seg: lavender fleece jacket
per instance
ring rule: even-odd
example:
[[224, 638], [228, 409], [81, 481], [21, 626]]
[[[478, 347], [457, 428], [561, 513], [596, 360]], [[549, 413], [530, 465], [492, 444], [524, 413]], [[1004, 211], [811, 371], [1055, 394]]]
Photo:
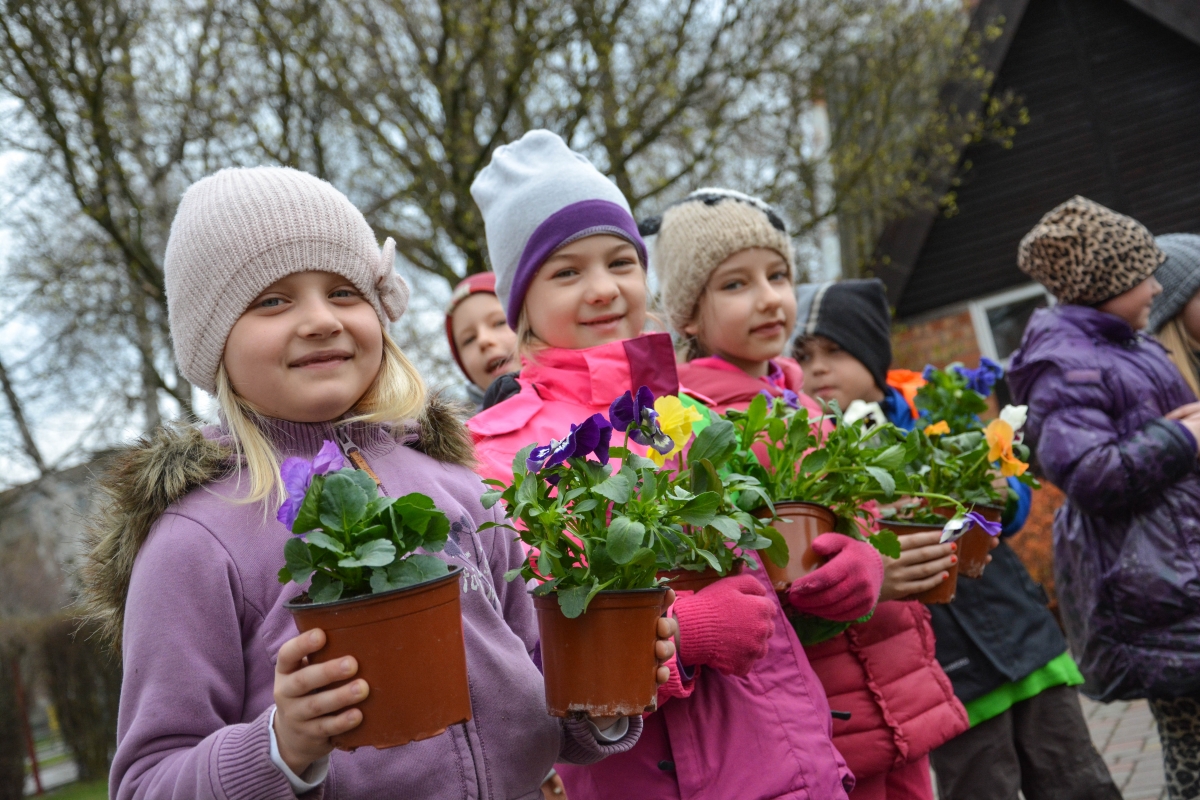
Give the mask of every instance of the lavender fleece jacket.
[[[264, 800], [296, 797], [282, 772], [271, 763], [268, 725], [273, 702], [274, 667], [279, 648], [298, 632], [284, 603], [299, 593], [295, 585], [281, 585], [276, 578], [289, 532], [259, 505], [234, 504], [239, 491], [236, 474], [188, 493], [158, 520], [136, 559], [126, 606], [123, 645], [124, 678], [119, 713], [118, 746], [110, 778], [111, 798], [214, 800]], [[442, 559], [463, 567], [461, 608], [474, 719], [434, 738], [393, 749], [332, 753], [327, 780], [305, 798], [421, 798], [425, 800], [536, 800], [542, 780], [556, 760], [585, 764], [631, 748], [641, 731], [641, 718], [631, 719], [629, 734], [614, 744], [599, 744], [583, 720], [564, 721], [547, 716], [542, 678], [531, 657], [538, 638], [531, 600], [520, 582], [506, 583], [502, 575], [523, 560], [523, 550], [500, 529], [477, 531], [480, 524], [498, 516], [480, 506], [481, 481], [466, 468], [440, 462], [398, 442], [382, 427], [358, 425], [348, 431], [390, 496], [424, 492], [449, 516], [453, 528]], [[313, 456], [325, 439], [337, 440], [331, 425], [278, 423], [271, 434], [282, 455]]]

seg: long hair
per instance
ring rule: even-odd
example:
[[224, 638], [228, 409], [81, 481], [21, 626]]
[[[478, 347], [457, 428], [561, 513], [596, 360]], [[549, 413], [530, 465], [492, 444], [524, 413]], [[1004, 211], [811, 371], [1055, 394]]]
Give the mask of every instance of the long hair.
[[[217, 399], [220, 411], [233, 441], [239, 469], [243, 463], [249, 474], [250, 492], [241, 502], [253, 503], [273, 498], [281, 503], [284, 498], [279, 454], [264, 433], [261, 423], [264, 415], [236, 392], [222, 362], [217, 373]], [[383, 339], [383, 355], [379, 371], [374, 381], [352, 410], [352, 415], [334, 423], [340, 425], [363, 422], [398, 425], [417, 416], [426, 404], [427, 389], [420, 374], [384, 328]]]
[[1195, 394], [1200, 398], [1200, 357], [1196, 356], [1200, 348], [1200, 342], [1190, 335], [1185, 326], [1181, 315], [1176, 315], [1163, 326], [1156, 336], [1159, 342], [1167, 349], [1169, 356]]

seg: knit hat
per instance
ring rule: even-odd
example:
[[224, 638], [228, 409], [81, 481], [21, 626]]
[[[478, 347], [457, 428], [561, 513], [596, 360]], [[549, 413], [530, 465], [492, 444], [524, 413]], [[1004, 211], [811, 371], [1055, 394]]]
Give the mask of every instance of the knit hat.
[[879, 279], [865, 279], [800, 285], [797, 289], [797, 322], [793, 337], [797, 342], [811, 336], [822, 336], [829, 339], [866, 366], [880, 389], [887, 393], [886, 375], [892, 360], [890, 329], [891, 318], [884, 285]]
[[1156, 237], [1156, 242], [1167, 258], [1154, 274], [1164, 289], [1155, 299], [1150, 312], [1149, 331], [1157, 332], [1181, 311], [1200, 289], [1200, 235], [1180, 233]]
[[470, 275], [459, 283], [455, 288], [446, 309], [445, 327], [451, 353], [462, 371], [466, 374], [466, 368], [461, 359], [453, 333], [452, 319], [454, 311], [465, 300], [472, 295], [478, 293], [486, 293], [495, 294], [495, 287], [496, 281], [495, 274], [491, 272], [484, 272]]
[[399, 319], [408, 305], [409, 287], [393, 270], [395, 242], [389, 237], [382, 250], [365, 218], [344, 195], [328, 183], [306, 173], [285, 167], [226, 168], [193, 184], [183, 196], [171, 227], [163, 264], [170, 326], [176, 360], [184, 377], [210, 394], [215, 393], [217, 373], [229, 332], [250, 303], [272, 283], [291, 274], [313, 270], [330, 272], [346, 277], [373, 306], [382, 324]]
[[636, 247], [644, 268], [647, 262], [645, 245], [638, 232], [627, 201], [615, 184], [605, 177], [583, 155], [573, 152], [558, 135], [546, 130], [531, 130], [512, 144], [498, 147], [489, 163], [473, 181], [470, 191], [484, 218], [488, 254], [496, 279], [496, 293], [504, 307], [509, 325], [516, 330], [528, 286], [544, 262], [560, 247], [591, 235], [610, 234], [627, 240]]
[[683, 200], [669, 207], [661, 216], [643, 221], [641, 231], [644, 236], [656, 235], [653, 251], [654, 264], [668, 320], [677, 333], [694, 318], [698, 301], [712, 272], [729, 257], [743, 250], [758, 247], [775, 250], [794, 267], [792, 244], [785, 224], [770, 205], [759, 199], [728, 189], [703, 188], [692, 193]]
[[1048, 289], [1062, 304], [1098, 305], [1131, 289], [1152, 275], [1166, 257], [1148, 230], [1135, 220], [1078, 195], [1047, 213], [1019, 244], [1018, 267]]

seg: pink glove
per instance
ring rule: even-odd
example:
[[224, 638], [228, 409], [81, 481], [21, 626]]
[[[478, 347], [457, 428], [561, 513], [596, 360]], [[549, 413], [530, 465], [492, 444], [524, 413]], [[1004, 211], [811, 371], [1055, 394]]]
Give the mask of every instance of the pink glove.
[[770, 636], [774, 630], [775, 603], [767, 595], [767, 590], [753, 575], [738, 575], [722, 579], [689, 597], [680, 597], [672, 608], [679, 625], [679, 660], [687, 666], [708, 665], [723, 673], [741, 676], [748, 674], [754, 662], [766, 655]]
[[788, 602], [796, 610], [832, 621], [845, 622], [853, 621], [867, 614], [877, 604], [883, 580], [883, 563], [878, 551], [869, 543], [836, 533], [824, 533], [813, 541], [812, 548], [818, 556], [827, 561], [812, 572], [792, 584], [787, 593]]

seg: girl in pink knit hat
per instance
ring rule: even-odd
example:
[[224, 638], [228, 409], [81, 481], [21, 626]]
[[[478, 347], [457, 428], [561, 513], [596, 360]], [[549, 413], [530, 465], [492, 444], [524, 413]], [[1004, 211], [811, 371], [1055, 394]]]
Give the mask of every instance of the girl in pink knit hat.
[[452, 355], [468, 380], [467, 389], [469, 398], [477, 410], [483, 405], [486, 392], [498, 379], [515, 371], [516, 355], [516, 334], [507, 324], [503, 308], [495, 292], [495, 273], [484, 272], [468, 276], [455, 287], [446, 310], [446, 333]]
[[[467, 424], [475, 437], [482, 475], [510, 480], [513, 456], [529, 443], [545, 443], [594, 413], [607, 411], [614, 398], [646, 386], [657, 396], [681, 392], [671, 340], [667, 333], [642, 333], [647, 317], [646, 249], [626, 201], [615, 185], [550, 131], [532, 131], [516, 142], [498, 149], [471, 189], [484, 215], [490, 259], [510, 325], [517, 330], [522, 363], [515, 394], [472, 418]], [[670, 663], [671, 677], [659, 690], [659, 711], [645, 716], [642, 740], [626, 753], [586, 767], [563, 765], [559, 769], [571, 800], [610, 798], [788, 798], [794, 800], [837, 800], [854, 781], [831, 741], [831, 716], [823, 692], [762, 568], [724, 578], [696, 593], [681, 591], [669, 614], [679, 622], [678, 658]]]
[[[165, 276], [172, 340], [181, 374], [218, 399], [222, 424], [204, 429], [183, 426], [162, 430], [121, 456], [104, 484], [112, 502], [96, 523], [86, 583], [92, 605], [120, 645], [124, 666], [117, 748], [111, 775], [112, 797], [255, 800], [309, 797], [532, 798], [556, 761], [587, 764], [632, 747], [641, 732], [641, 719], [559, 720], [546, 715], [543, 683], [533, 656], [538, 641], [531, 600], [522, 585], [505, 582], [503, 575], [524, 558], [520, 546], [483, 525], [497, 521], [497, 512], [483, 510], [470, 439], [451, 411], [426, 395], [422, 379], [388, 334], [387, 326], [404, 312], [409, 292], [393, 270], [393, 242], [380, 247], [365, 219], [341, 192], [310, 175], [284, 168], [226, 169], [195, 184], [184, 194], [166, 247]], [[307, 660], [326, 643], [320, 629], [300, 635], [284, 604], [298, 592], [276, 578], [291, 531], [275, 517], [282, 494], [280, 460], [327, 456], [333, 442], [338, 460], [365, 472], [385, 496], [423, 492], [452, 520], [448, 543], [434, 556], [463, 569], [462, 614], [473, 718], [429, 739], [386, 750], [334, 751], [330, 737], [357, 727], [364, 713], [355, 706], [370, 693], [352, 657], [314, 665]], [[656, 651], [662, 661], [673, 657], [673, 622], [662, 620]]]

